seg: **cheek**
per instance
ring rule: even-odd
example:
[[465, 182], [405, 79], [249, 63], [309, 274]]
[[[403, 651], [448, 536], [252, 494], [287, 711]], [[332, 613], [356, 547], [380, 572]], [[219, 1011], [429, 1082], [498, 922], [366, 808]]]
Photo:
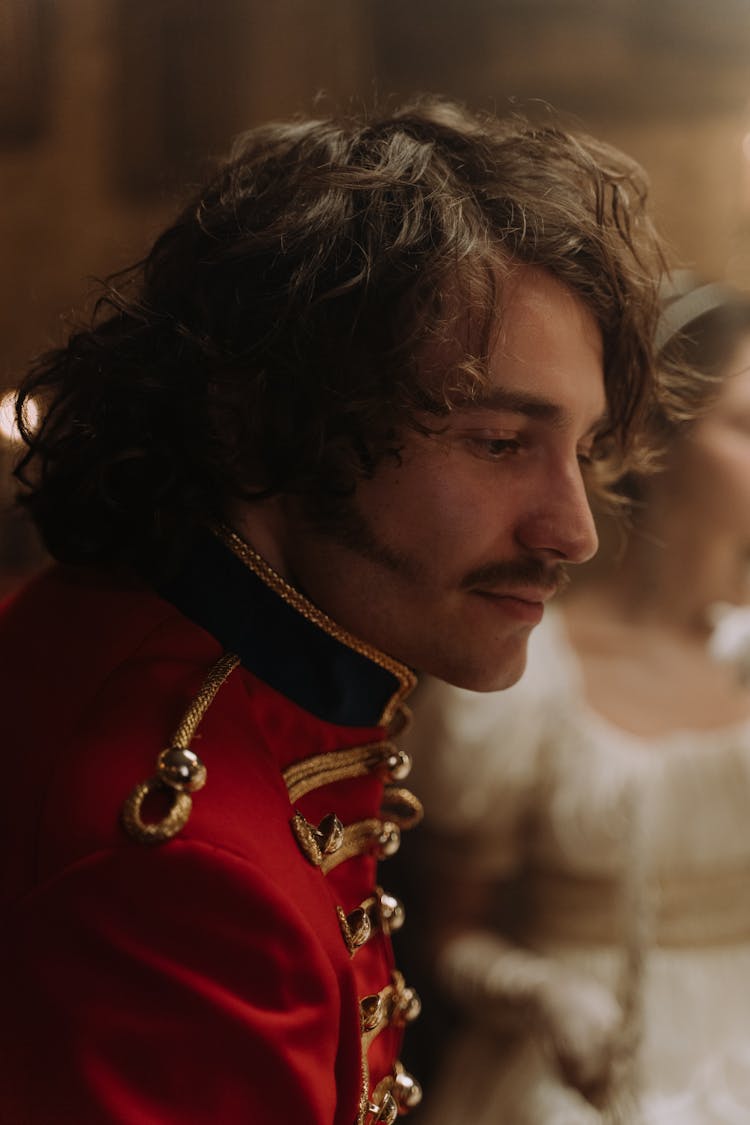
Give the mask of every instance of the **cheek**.
[[361, 486], [359, 494], [359, 507], [377, 534], [392, 544], [420, 553], [428, 566], [431, 558], [444, 559], [449, 555], [456, 559], [480, 560], [511, 535], [516, 490], [510, 481], [500, 482], [496, 466], [485, 466], [446, 455], [442, 455], [391, 469]]

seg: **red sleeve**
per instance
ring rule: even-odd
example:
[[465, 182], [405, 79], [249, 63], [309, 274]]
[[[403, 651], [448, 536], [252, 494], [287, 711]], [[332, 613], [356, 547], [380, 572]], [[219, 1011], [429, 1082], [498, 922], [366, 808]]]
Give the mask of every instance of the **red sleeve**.
[[192, 841], [174, 841], [160, 848], [122, 848], [91, 856], [40, 887], [18, 907], [4, 937], [11, 942], [3, 961], [11, 979], [3, 1003], [4, 1064], [0, 1078], [0, 1120], [27, 1125], [207, 1125], [237, 1125], [241, 1123], [331, 1125], [336, 1105], [335, 1070], [340, 1024], [340, 990], [331, 963], [304, 917], [262, 873], [234, 854]]

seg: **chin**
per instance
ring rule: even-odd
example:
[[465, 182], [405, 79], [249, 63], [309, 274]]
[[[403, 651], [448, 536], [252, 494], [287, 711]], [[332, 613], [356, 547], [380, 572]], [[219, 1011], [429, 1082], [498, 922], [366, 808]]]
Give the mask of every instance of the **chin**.
[[485, 654], [482, 660], [473, 660], [467, 659], [459, 663], [452, 662], [441, 667], [425, 668], [431, 675], [463, 689], [483, 693], [503, 690], [512, 686], [521, 678], [526, 667], [527, 655], [526, 639], [510, 653], [506, 651], [493, 664], [488, 661]]

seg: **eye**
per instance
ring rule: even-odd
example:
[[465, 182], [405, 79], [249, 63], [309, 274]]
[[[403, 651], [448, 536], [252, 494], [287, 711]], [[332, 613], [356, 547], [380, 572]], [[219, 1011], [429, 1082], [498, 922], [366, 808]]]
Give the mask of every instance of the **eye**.
[[492, 460], [497, 460], [519, 453], [522, 449], [522, 442], [517, 438], [487, 438], [475, 437], [469, 439], [469, 443], [478, 454]]

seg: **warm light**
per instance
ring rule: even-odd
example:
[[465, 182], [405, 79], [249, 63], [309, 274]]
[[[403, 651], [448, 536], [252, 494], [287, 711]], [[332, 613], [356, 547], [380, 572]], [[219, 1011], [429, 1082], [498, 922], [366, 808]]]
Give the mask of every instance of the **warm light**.
[[744, 135], [741, 143], [741, 147], [744, 158], [750, 164], [750, 131]]
[[[17, 390], [10, 390], [0, 396], [0, 439], [12, 444], [20, 443], [21, 439], [16, 420], [15, 413]], [[39, 411], [37, 403], [32, 399], [28, 399], [25, 404], [24, 411], [24, 419], [30, 429], [34, 429], [39, 419]]]

